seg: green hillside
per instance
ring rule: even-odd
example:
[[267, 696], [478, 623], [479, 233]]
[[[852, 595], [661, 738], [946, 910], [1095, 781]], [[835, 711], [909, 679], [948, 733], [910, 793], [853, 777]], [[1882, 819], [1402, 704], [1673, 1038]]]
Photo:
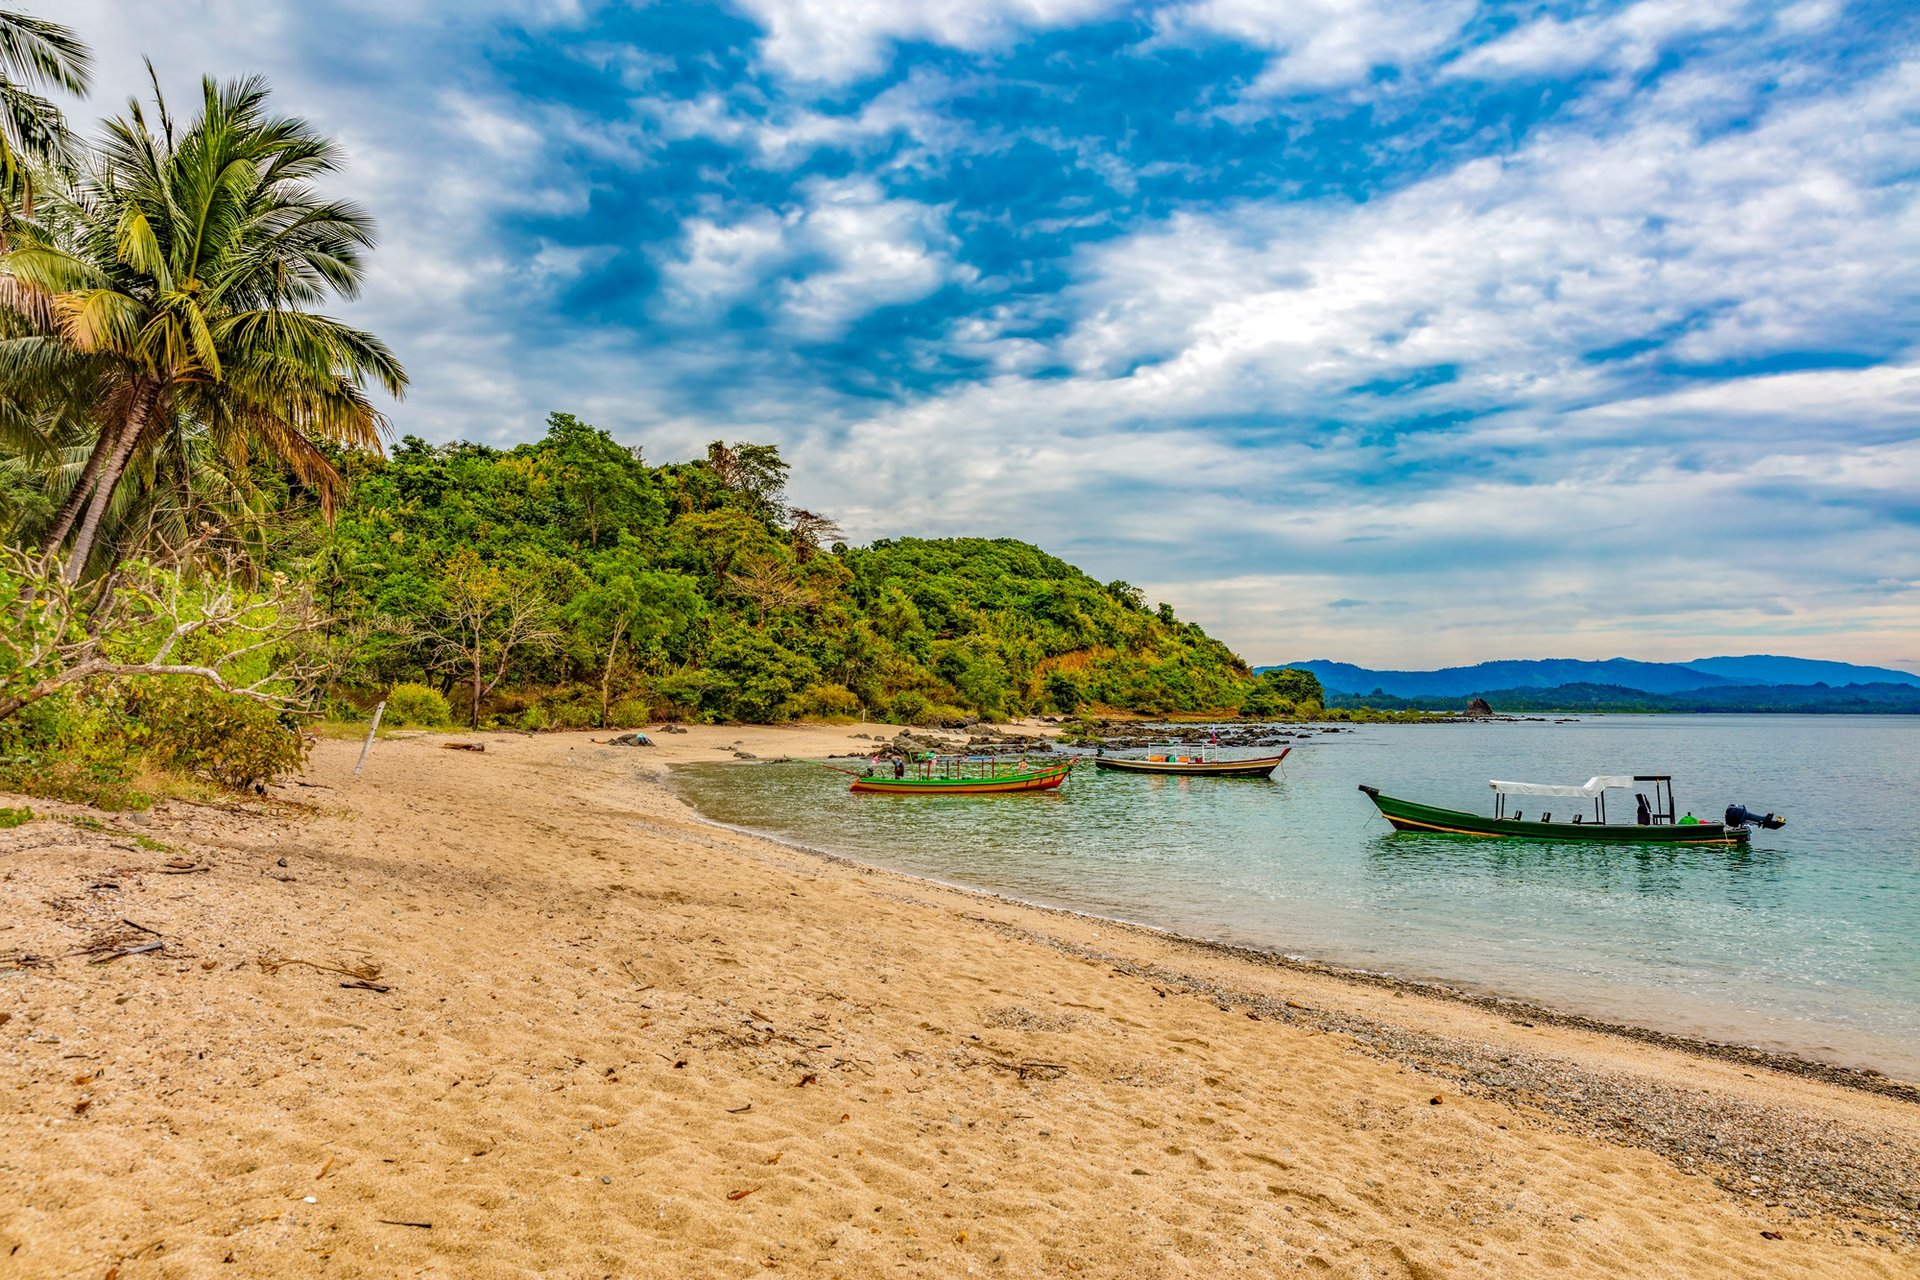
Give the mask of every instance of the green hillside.
[[715, 445], [704, 460], [656, 466], [571, 415], [553, 414], [543, 440], [504, 451], [463, 442], [436, 448], [409, 437], [387, 458], [355, 454], [340, 467], [352, 485], [331, 531], [314, 524], [305, 556], [286, 567], [313, 575], [336, 630], [359, 638], [332, 697], [365, 703], [397, 683], [424, 683], [442, 693], [465, 720], [498, 718], [527, 725], [625, 723], [661, 716], [754, 722], [833, 714], [920, 721], [1097, 708], [1154, 713], [1236, 707], [1252, 685], [1248, 668], [1224, 646], [1122, 582], [1103, 584], [1039, 549], [1011, 539], [886, 540], [848, 548], [829, 521], [785, 504], [786, 465], [771, 446]]

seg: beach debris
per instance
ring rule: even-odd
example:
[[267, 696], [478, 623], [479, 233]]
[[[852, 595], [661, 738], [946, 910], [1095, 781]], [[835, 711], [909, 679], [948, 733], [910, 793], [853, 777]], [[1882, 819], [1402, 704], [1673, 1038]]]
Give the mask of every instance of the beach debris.
[[756, 1186], [738, 1190], [728, 1193], [726, 1197], [727, 1200], [737, 1202], [752, 1194], [760, 1188]]
[[82, 1098], [75, 1102], [72, 1109], [75, 1115], [83, 1115], [92, 1105], [92, 1098]]
[[812, 1072], [808, 1072], [798, 1081], [794, 1087], [804, 1087], [808, 1085], [817, 1083], [818, 1079], [817, 1073]]
[[1068, 1074], [1068, 1067], [1063, 1064], [1033, 1060], [1015, 1062], [1002, 1059], [967, 1055], [960, 1058], [957, 1063], [962, 1071], [977, 1066], [985, 1066], [1015, 1075], [1019, 1080], [1035, 1079], [1052, 1080], [1061, 1078]]
[[422, 1229], [432, 1229], [433, 1224], [429, 1222], [419, 1221], [375, 1219], [377, 1223]]
[[93, 964], [104, 964], [123, 957], [165, 950], [165, 941], [154, 941], [134, 946], [121, 948], [96, 957], [89, 962]]
[[[345, 986], [367, 984], [374, 984], [381, 974], [382, 968], [378, 963], [370, 961], [349, 962], [339, 965], [320, 963], [297, 958], [282, 956], [272, 952], [266, 952], [255, 961], [263, 971], [270, 974], [277, 974], [283, 967], [300, 966], [320, 971], [341, 974], [356, 981], [352, 984], [341, 984]], [[384, 991], [390, 988], [373, 985], [364, 988]]]
[[[650, 747], [655, 745], [650, 737], [645, 733], [634, 731], [614, 736], [607, 740], [607, 745], [634, 747]], [[670, 732], [675, 730], [664, 730]]]
[[749, 1102], [739, 1107], [726, 1109], [728, 1114], [742, 1114], [751, 1111], [753, 1105]]
[[1771, 1240], [1781, 1240], [1785, 1238], [1782, 1233], [1770, 1230], [1762, 1230], [1760, 1233], [1763, 1238]]
[[486, 748], [484, 743], [443, 743], [442, 748], [448, 750], [479, 752], [484, 752]]
[[362, 980], [343, 982], [338, 985], [343, 989], [361, 989], [373, 991], [379, 993], [386, 993], [392, 990], [390, 986]]

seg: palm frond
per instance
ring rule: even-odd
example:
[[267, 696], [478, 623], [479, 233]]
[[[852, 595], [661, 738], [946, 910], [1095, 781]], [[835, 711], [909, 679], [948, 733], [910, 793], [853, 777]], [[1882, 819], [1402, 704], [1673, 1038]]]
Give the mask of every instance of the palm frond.
[[63, 90], [76, 96], [87, 94], [92, 58], [88, 48], [73, 31], [61, 25], [12, 10], [0, 10], [0, 74]]

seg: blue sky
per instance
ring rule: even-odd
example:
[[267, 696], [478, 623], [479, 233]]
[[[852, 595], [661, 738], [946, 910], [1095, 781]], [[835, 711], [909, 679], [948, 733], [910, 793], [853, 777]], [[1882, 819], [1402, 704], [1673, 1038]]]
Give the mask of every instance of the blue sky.
[[335, 131], [352, 156], [344, 183], [383, 223], [372, 288], [349, 312], [393, 342], [415, 377], [397, 431], [507, 443], [537, 434], [548, 409], [571, 409], [664, 462], [719, 438], [777, 441], [795, 464], [794, 500], [837, 517], [854, 537], [974, 533], [1025, 537], [1204, 623], [1256, 661], [1323, 656], [1400, 668], [1529, 655], [1655, 659], [1766, 651], [1920, 667], [1920, 18], [1908, 4], [1647, 0], [1624, 4], [1476, 4], [1466, 0], [944, 0], [743, 0], [731, 5], [533, 0], [304, 4], [289, 0], [25, 1], [76, 26], [101, 54], [100, 89], [75, 115], [97, 118], [139, 85], [143, 52], [180, 95], [200, 72], [269, 74], [281, 105]]

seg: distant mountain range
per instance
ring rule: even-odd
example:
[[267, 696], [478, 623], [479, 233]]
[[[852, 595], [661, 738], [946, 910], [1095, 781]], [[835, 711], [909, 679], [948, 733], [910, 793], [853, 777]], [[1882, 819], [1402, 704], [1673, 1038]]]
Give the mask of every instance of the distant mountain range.
[[1564, 659], [1506, 660], [1428, 671], [1375, 670], [1327, 659], [1277, 664], [1311, 671], [1330, 695], [1363, 696], [1377, 692], [1398, 699], [1464, 698], [1476, 694], [1589, 686], [1660, 695], [1726, 693], [1707, 699], [1725, 706], [1741, 701], [1733, 691], [1743, 687], [1766, 688], [1770, 697], [1789, 687], [1872, 685], [1908, 686], [1920, 691], [1920, 674], [1885, 668], [1773, 655], [1710, 657], [1686, 663], [1654, 663], [1618, 658], [1601, 661]]
[[[1479, 695], [1499, 714], [1565, 713], [1671, 713], [1920, 714], [1920, 685], [1879, 682], [1830, 686], [1825, 684], [1772, 686], [1725, 684], [1674, 693], [1656, 693], [1615, 686], [1579, 682], [1543, 688], [1530, 687], [1480, 691]], [[1403, 697], [1372, 692], [1364, 694], [1330, 692], [1326, 698], [1327, 706], [1387, 710], [1461, 711], [1464, 698], [1448, 695], [1418, 695]]]

